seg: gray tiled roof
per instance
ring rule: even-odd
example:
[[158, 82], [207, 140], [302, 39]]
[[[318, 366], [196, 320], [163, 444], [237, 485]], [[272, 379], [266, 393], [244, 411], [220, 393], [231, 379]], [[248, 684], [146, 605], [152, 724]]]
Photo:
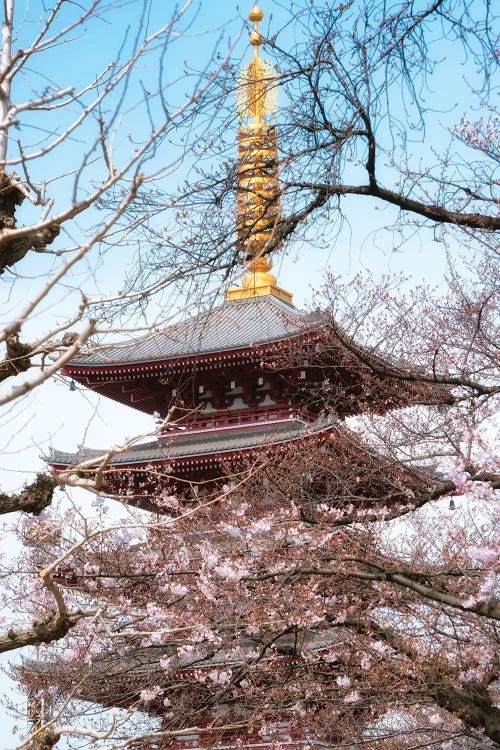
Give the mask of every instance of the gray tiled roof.
[[132, 364], [241, 349], [285, 339], [305, 329], [308, 316], [291, 305], [270, 295], [266, 296], [227, 302], [195, 317], [168, 327], [164, 330], [109, 346], [94, 353], [84, 351], [72, 360], [68, 368], [93, 365], [107, 366], [115, 364]]
[[[176, 644], [142, 646], [138, 645], [119, 652], [104, 652], [96, 657], [89, 668], [93, 677], [106, 680], [112, 675], [132, 675], [136, 678], [146, 680], [153, 672], [165, 675], [168, 682], [168, 674], [160, 665], [160, 658], [167, 657], [171, 658], [170, 666], [172, 670], [186, 670], [212, 667], [216, 665], [224, 665], [228, 667], [240, 665], [253, 656], [253, 651], [261, 645], [261, 640], [248, 637], [242, 637], [233, 644], [239, 648], [228, 650], [227, 645], [222, 647], [209, 643], [201, 643], [191, 651], [179, 656]], [[283, 654], [297, 648], [300, 650], [306, 647], [308, 651], [321, 651], [340, 643], [351, 637], [347, 629], [338, 627], [324, 631], [305, 631], [298, 642], [296, 634], [285, 634], [277, 637], [268, 655], [275, 658], [275, 654]], [[49, 671], [53, 663], [49, 661], [44, 661], [23, 657], [22, 664], [27, 671], [38, 673]], [[109, 685], [113, 691], [112, 680]], [[137, 685], [130, 681], [134, 686], [137, 691]], [[92, 681], [89, 685], [92, 691]]]
[[[146, 463], [152, 461], [199, 457], [261, 447], [272, 444], [289, 442], [328, 429], [333, 425], [331, 420], [319, 419], [309, 425], [294, 419], [288, 422], [264, 427], [241, 427], [231, 430], [174, 438], [170, 441], [160, 443], [156, 441], [132, 446], [112, 459], [111, 465]], [[68, 466], [105, 455], [107, 450], [83, 448], [78, 454], [52, 449], [49, 460], [50, 464]]]

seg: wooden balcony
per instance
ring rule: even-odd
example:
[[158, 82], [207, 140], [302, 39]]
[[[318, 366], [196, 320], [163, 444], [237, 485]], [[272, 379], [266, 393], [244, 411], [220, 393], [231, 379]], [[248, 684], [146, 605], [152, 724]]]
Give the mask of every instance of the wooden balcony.
[[170, 426], [159, 436], [159, 440], [170, 440], [174, 437], [179, 438], [199, 432], [205, 433], [214, 431], [252, 426], [285, 422], [289, 420], [295, 420], [305, 423], [311, 422], [318, 417], [302, 410], [300, 411], [290, 406], [271, 405], [266, 407], [249, 408], [238, 410], [229, 410], [197, 413], [193, 418], [183, 420], [177, 424]]

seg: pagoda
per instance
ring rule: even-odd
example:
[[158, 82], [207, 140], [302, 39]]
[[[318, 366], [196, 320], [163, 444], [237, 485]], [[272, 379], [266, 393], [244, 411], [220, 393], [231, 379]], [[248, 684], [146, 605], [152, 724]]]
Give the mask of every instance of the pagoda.
[[[137, 340], [82, 351], [62, 371], [66, 376], [97, 393], [156, 417], [160, 424], [154, 439], [115, 453], [100, 449], [83, 448], [76, 454], [54, 449], [49, 460], [55, 472], [75, 471], [99, 480], [99, 489], [141, 508], [172, 515], [172, 510], [157, 501], [167, 486], [185, 503], [196, 502], [230, 482], [233, 476], [244, 477], [247, 467], [276, 456], [280, 458], [303, 447], [327, 448], [327, 461], [358, 466], [359, 476], [351, 496], [369, 504], [377, 494], [387, 497], [392, 492], [394, 502], [408, 502], [403, 489], [422, 479], [413, 471], [412, 478], [395, 476], [375, 453], [343, 441], [345, 418], [366, 413], [382, 415], [398, 407], [449, 400], [449, 393], [393, 377], [398, 364], [384, 362], [353, 342], [343, 343], [333, 333], [332, 323], [326, 315], [303, 313], [292, 304], [292, 295], [280, 287], [272, 272], [271, 254], [280, 248], [281, 217], [277, 131], [273, 119], [277, 84], [273, 67], [260, 57], [262, 11], [255, 4], [249, 12], [253, 58], [242, 72], [238, 88], [238, 159], [236, 216], [237, 246], [247, 266], [239, 286], [229, 288], [222, 305]], [[167, 652], [164, 646], [136, 648], [133, 662], [124, 673], [121, 657], [111, 654], [99, 655], [89, 669], [91, 689], [81, 686], [77, 697], [107, 706], [135, 707], [141, 689], [160, 671], [158, 664]], [[198, 658], [192, 654], [185, 664], [174, 652], [168, 656], [178, 660], [177, 670], [189, 681], [189, 673], [228, 664], [235, 657], [200, 643]], [[213, 740], [211, 746], [232, 746], [236, 736], [245, 748], [271, 746], [276, 738], [266, 740], [257, 730]], [[286, 718], [275, 723], [282, 748], [311, 747], [300, 735], [288, 736]], [[59, 571], [58, 582], [80, 589], [84, 584], [69, 570]], [[200, 738], [180, 734], [174, 748], [200, 747]], [[309, 648], [319, 651], [325, 648], [324, 633], [309, 632]], [[32, 680], [43, 686], [44, 667], [31, 664]], [[283, 650], [275, 657], [281, 665], [288, 649], [285, 636], [276, 642]], [[163, 704], [153, 701], [148, 705], [152, 714], [162, 718]], [[141, 749], [163, 747], [161, 743], [140, 745]], [[375, 473], [380, 487], [372, 485]]]
[[106, 450], [83, 448], [76, 454], [54, 449], [49, 461], [56, 473], [77, 465], [80, 472], [94, 477], [99, 470], [100, 489], [118, 495], [127, 493], [128, 501], [146, 509], [155, 509], [159, 480], [147, 481], [151, 470], [161, 472], [162, 482], [188, 497], [198, 497], [222, 482], [252, 458], [304, 440], [320, 442], [340, 425], [343, 418], [363, 413], [384, 414], [390, 409], [437, 400], [435, 390], [385, 377], [388, 365], [355, 345], [347, 347], [334, 340], [327, 316], [303, 313], [292, 304], [292, 295], [278, 286], [272, 268], [271, 254], [280, 248], [281, 217], [277, 131], [273, 122], [277, 83], [273, 67], [258, 54], [263, 39], [257, 25], [264, 15], [256, 4], [248, 13], [254, 29], [249, 34], [254, 56], [241, 73], [238, 89], [239, 114], [236, 219], [237, 247], [247, 266], [239, 287], [229, 288], [223, 305], [134, 341], [82, 352], [65, 367], [62, 374], [97, 393], [156, 417], [160, 425], [154, 441], [129, 445], [128, 449], [111, 456]]

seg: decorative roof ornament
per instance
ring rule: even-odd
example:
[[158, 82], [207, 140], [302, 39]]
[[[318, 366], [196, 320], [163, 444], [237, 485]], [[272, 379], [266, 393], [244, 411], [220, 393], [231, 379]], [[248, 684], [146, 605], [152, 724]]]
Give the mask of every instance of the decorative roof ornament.
[[254, 24], [248, 39], [254, 50], [253, 59], [242, 69], [238, 83], [237, 100], [237, 112], [241, 123], [238, 133], [238, 180], [236, 214], [237, 245], [247, 261], [247, 272], [243, 277], [241, 287], [231, 288], [226, 291], [226, 300], [235, 300], [267, 295], [272, 295], [291, 304], [292, 295], [276, 285], [276, 277], [270, 273], [273, 264], [268, 254], [280, 247], [276, 232], [281, 215], [280, 202], [279, 170], [276, 129], [271, 119], [277, 109], [277, 94], [276, 71], [271, 64], [260, 57], [259, 48], [264, 41], [258, 26], [264, 14], [258, 5], [253, 5], [247, 18]]
[[241, 120], [251, 117], [253, 125], [260, 125], [270, 115], [276, 113], [277, 105], [276, 71], [273, 65], [259, 56], [259, 48], [264, 40], [258, 28], [258, 23], [263, 17], [263, 11], [255, 4], [251, 9], [248, 18], [253, 21], [254, 27], [249, 36], [249, 40], [254, 49], [254, 57], [241, 71], [238, 83], [237, 98], [237, 111]]

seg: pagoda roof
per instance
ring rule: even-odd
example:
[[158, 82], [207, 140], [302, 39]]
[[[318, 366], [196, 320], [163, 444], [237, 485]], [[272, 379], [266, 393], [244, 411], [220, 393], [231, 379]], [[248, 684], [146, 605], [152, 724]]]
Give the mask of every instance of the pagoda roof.
[[[295, 419], [291, 419], [283, 423], [270, 426], [227, 429], [210, 432], [205, 431], [200, 433], [174, 437], [170, 440], [155, 441], [134, 445], [113, 457], [108, 466], [122, 466], [145, 465], [152, 462], [188, 459], [201, 459], [205, 457], [263, 448], [269, 445], [281, 444], [304, 438], [331, 429], [333, 425], [332, 419], [321, 418], [310, 424]], [[108, 450], [83, 448], [77, 453], [73, 453], [52, 449], [49, 459], [50, 464], [55, 467], [68, 466], [105, 456]]]
[[[73, 681], [79, 666], [63, 660], [42, 660], [23, 658], [16, 671], [31, 683], [41, 687], [46, 685], [47, 678], [64, 689], [71, 685], [74, 696], [81, 700], [110, 707], [119, 706], [123, 707], [137, 705], [141, 689], [150, 685], [151, 681], [165, 689], [171, 688], [174, 680], [176, 689], [191, 690], [194, 685], [201, 685], [195, 674], [201, 670], [208, 671], [215, 667], [234, 668], [243, 666], [262, 641], [243, 635], [224, 647], [204, 641], [185, 654], [179, 654], [178, 643], [171, 644], [142, 646], [137, 644], [119, 651], [105, 651], [93, 658], [87, 669], [87, 679]], [[321, 631], [306, 630], [301, 637], [301, 647], [308, 651], [321, 652], [350, 638], [350, 634], [342, 627]], [[264, 659], [270, 666], [287, 660], [297, 647], [297, 638], [295, 634], [282, 634], [274, 639], [273, 644]], [[160, 700], [150, 702], [146, 710], [152, 714], [164, 714], [163, 704]], [[170, 659], [170, 668], [167, 672], [159, 663], [162, 658]]]
[[143, 337], [120, 342], [115, 344], [90, 348], [73, 358], [65, 370], [68, 374], [80, 368], [98, 368], [167, 361], [237, 350], [244, 350], [286, 340], [311, 328], [312, 316], [271, 295], [229, 301], [186, 320], [167, 327], [163, 330], [153, 330]]

